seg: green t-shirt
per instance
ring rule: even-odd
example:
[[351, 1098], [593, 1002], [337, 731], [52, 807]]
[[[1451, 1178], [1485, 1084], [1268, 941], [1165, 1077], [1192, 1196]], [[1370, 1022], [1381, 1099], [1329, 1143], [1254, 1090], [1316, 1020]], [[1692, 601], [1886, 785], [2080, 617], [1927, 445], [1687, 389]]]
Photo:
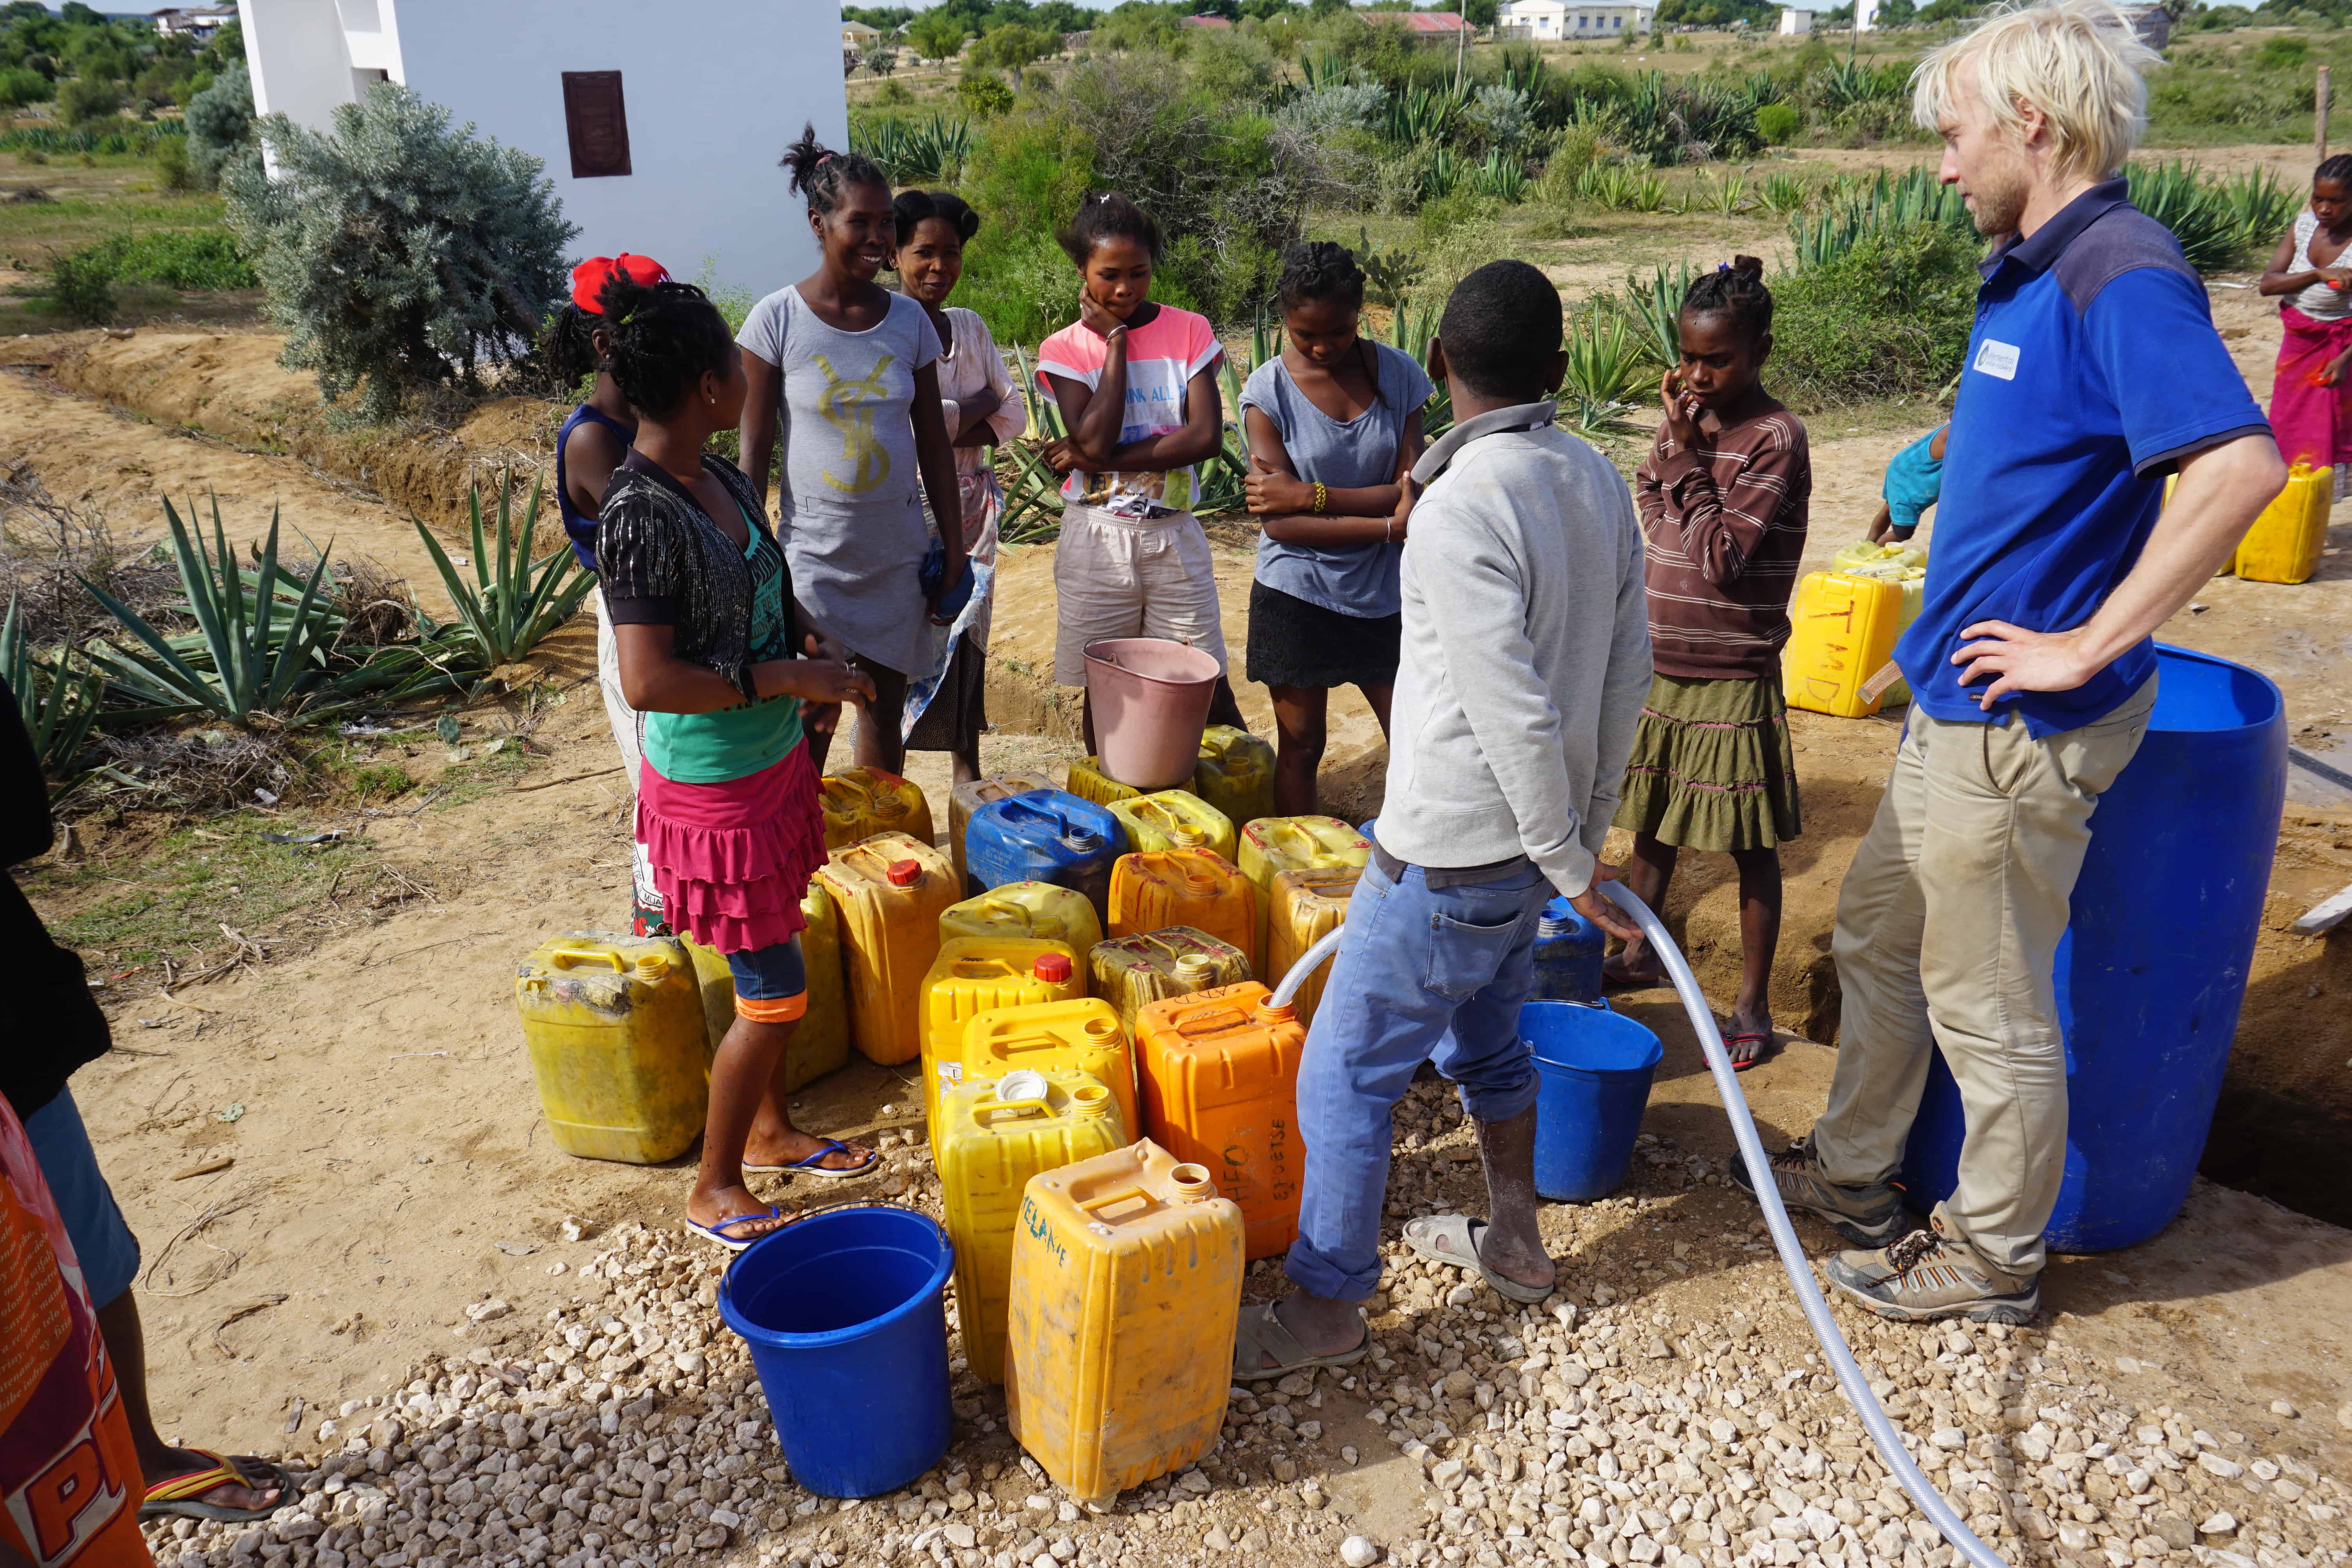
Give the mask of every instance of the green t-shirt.
[[[666, 778], [678, 783], [714, 784], [735, 781], [773, 765], [788, 754], [802, 737], [798, 697], [776, 696], [710, 711], [688, 714], [650, 711], [645, 714], [645, 758]], [[743, 554], [753, 577], [749, 664], [793, 657], [784, 645], [783, 556], [773, 540], [753, 526]]]

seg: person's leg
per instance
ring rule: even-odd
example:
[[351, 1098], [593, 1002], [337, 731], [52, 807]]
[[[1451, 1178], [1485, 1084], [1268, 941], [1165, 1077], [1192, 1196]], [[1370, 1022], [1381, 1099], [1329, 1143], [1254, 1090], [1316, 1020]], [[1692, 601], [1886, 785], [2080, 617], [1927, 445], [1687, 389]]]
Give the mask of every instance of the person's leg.
[[860, 709], [853, 746], [856, 765], [878, 770], [896, 775], [904, 773], [905, 752], [902, 735], [902, 717], [908, 685], [906, 675], [862, 656], [852, 661], [872, 678], [877, 689], [876, 699]]
[[[1663, 919], [1664, 901], [1678, 860], [1678, 847], [1646, 833], [1635, 833], [1623, 877], [1626, 888]], [[1603, 962], [1603, 977], [1610, 984], [1637, 986], [1664, 984], [1664, 969], [1644, 936], [1636, 934], [1620, 952]]]
[[[1055, 552], [1054, 572], [1056, 600], [1056, 633], [1053, 679], [1060, 686], [1084, 689], [1087, 680], [1085, 648], [1095, 641], [1149, 635], [1145, 630], [1145, 590], [1139, 556], [1141, 524], [1075, 503], [1067, 508]], [[1082, 700], [1082, 731], [1087, 755], [1098, 755], [1089, 698]]]
[[1782, 912], [1782, 878], [1778, 848], [1774, 847], [1732, 851], [1738, 872], [1743, 964], [1741, 984], [1732, 1011], [1731, 1032], [1739, 1040], [1731, 1052], [1735, 1064], [1753, 1060], [1760, 1049], [1770, 1043], [1773, 1028], [1769, 1005], [1769, 987]]
[[1372, 710], [1385, 741], [1390, 736], [1390, 718], [1393, 691], [1392, 684], [1359, 685], [1358, 689]]
[[[759, 1094], [756, 1110], [741, 1141], [744, 1158], [753, 1166], [784, 1166], [810, 1158], [834, 1141], [798, 1130], [788, 1114], [793, 1092], [785, 1088], [790, 1032], [806, 1007], [806, 976], [801, 940], [797, 938], [756, 954], [734, 955], [757, 972], [750, 988], [757, 994], [745, 996], [743, 977], [738, 980], [739, 1023], [747, 1013], [757, 1021], [782, 1025], [785, 1037]], [[850, 1143], [816, 1162], [827, 1170], [856, 1169], [866, 1163], [870, 1153], [861, 1145]], [[717, 1072], [714, 1065], [713, 1104], [717, 1098]]]
[[1274, 795], [1276, 816], [1313, 815], [1317, 809], [1317, 777], [1326, 744], [1328, 690], [1322, 687], [1269, 686], [1277, 731], [1277, 754]]

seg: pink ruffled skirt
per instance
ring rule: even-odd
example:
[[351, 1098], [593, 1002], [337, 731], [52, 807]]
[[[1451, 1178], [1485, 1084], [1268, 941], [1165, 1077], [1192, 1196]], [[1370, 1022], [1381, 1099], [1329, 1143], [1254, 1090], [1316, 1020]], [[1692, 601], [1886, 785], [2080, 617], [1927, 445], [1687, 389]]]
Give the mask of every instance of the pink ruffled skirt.
[[751, 952], [789, 941], [805, 926], [800, 904], [814, 871], [826, 861], [820, 795], [813, 765], [803, 742], [773, 765], [740, 779], [715, 784], [668, 781], [646, 760], [636, 797], [636, 839], [645, 846], [672, 928], [722, 953]]

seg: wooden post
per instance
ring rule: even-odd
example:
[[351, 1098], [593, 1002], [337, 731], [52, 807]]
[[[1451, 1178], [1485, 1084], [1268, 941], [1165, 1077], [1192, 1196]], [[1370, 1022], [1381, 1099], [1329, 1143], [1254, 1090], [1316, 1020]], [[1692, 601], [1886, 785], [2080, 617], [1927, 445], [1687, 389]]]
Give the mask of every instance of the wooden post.
[[2315, 146], [2317, 161], [2324, 162], [2327, 157], [2331, 90], [2330, 86], [2330, 68], [2323, 64], [2316, 68], [2315, 100]]
[[1457, 6], [1457, 68], [1455, 88], [1457, 94], [1461, 89], [1464, 82], [1466, 64], [1466, 44], [1468, 33], [1468, 26], [1466, 16], [1466, 4]]

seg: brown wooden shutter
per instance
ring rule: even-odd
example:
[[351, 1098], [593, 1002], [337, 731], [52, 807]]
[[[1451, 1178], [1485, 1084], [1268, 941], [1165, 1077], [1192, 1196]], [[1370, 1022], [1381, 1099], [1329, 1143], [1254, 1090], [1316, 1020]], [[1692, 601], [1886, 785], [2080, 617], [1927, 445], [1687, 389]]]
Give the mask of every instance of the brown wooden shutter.
[[562, 84], [572, 178], [585, 178], [631, 175], [632, 166], [620, 71], [562, 72]]

